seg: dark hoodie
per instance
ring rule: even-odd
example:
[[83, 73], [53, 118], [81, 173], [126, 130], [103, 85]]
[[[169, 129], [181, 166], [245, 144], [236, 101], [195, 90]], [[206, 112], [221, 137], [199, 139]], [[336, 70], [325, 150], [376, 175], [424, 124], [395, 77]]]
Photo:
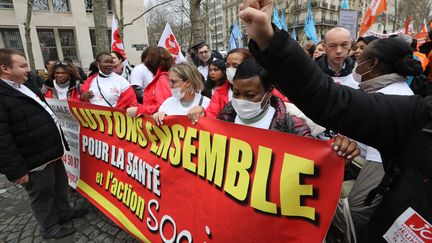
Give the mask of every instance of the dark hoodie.
[[317, 65], [327, 74], [332, 77], [342, 77], [347, 76], [352, 73], [354, 66], [355, 62], [351, 57], [347, 57], [345, 60], [345, 67], [340, 71], [339, 75], [335, 75], [337, 74], [332, 70], [329, 67], [329, 66], [326, 55], [324, 55], [316, 61]]

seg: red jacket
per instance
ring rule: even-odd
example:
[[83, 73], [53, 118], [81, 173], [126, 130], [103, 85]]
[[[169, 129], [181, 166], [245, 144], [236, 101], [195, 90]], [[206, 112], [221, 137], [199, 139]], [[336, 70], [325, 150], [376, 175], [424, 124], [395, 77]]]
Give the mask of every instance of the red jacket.
[[[135, 106], [139, 105], [138, 104], [135, 93], [132, 87], [131, 86], [122, 93], [117, 101], [115, 108], [125, 109], [129, 107]], [[95, 74], [95, 75], [88, 77], [86, 81], [84, 83], [81, 88], [81, 94], [90, 90], [90, 87], [92, 82], [98, 74]]]
[[161, 71], [159, 68], [156, 74], [152, 81], [145, 89], [143, 95], [143, 104], [138, 106], [137, 115], [142, 115], [144, 114], [151, 115], [157, 112], [162, 103], [168, 98], [172, 96], [169, 83], [169, 77], [167, 71]]
[[[205, 111], [206, 115], [206, 117], [214, 119], [216, 119], [219, 113], [225, 106], [225, 105], [229, 103], [228, 97], [228, 93], [231, 86], [230, 82], [225, 82], [224, 84], [217, 88], [212, 96], [211, 100], [209, 105]], [[274, 89], [273, 90], [272, 94], [280, 98], [284, 102], [289, 102], [287, 98], [282, 95], [278, 90]]]

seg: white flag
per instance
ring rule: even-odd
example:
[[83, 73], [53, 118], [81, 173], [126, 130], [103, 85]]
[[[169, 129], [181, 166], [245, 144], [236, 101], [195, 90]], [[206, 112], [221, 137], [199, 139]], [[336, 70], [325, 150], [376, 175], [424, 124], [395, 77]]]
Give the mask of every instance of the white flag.
[[174, 58], [176, 63], [178, 63], [186, 61], [186, 60], [181, 51], [181, 49], [170, 27], [169, 23], [167, 23], [160, 39], [158, 43], [158, 46], [163, 47], [168, 50], [168, 51]]

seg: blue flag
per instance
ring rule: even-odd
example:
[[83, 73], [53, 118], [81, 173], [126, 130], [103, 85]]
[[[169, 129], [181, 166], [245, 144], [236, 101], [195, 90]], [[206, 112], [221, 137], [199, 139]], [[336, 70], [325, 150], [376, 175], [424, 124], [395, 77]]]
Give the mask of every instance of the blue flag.
[[296, 30], [294, 27], [291, 34], [292, 39], [296, 40], [297, 42], [297, 37]]
[[308, 7], [306, 19], [304, 27], [304, 32], [307, 37], [313, 42], [314, 42], [316, 45], [319, 41], [317, 37], [314, 19], [313, 13], [312, 13], [310, 0], [308, 2]]
[[288, 32], [288, 27], [286, 22], [286, 18], [284, 12], [283, 10], [280, 18], [281, 21], [280, 21], [282, 25], [282, 29]]
[[349, 1], [347, 0], [341, 0], [341, 4], [340, 9], [349, 9]]
[[282, 23], [280, 19], [277, 11], [275, 7], [273, 10], [273, 23], [280, 29], [284, 28], [283, 27]]
[[228, 44], [228, 48], [227, 50], [228, 52], [233, 49], [238, 48], [242, 48], [243, 46], [242, 40], [243, 36], [242, 32], [241, 32], [240, 28], [237, 23], [237, 19], [235, 19], [232, 30], [230, 36]]

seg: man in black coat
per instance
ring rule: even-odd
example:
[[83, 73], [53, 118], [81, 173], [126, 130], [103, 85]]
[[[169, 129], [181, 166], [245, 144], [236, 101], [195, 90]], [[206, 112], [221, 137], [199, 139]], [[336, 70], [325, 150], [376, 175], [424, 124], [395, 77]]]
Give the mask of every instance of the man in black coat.
[[29, 74], [29, 68], [25, 57], [17, 50], [2, 48], [0, 52], [0, 173], [5, 174], [8, 180], [17, 184], [24, 186], [30, 198], [32, 211], [40, 227], [41, 234], [46, 238], [61, 238], [74, 232], [74, 228], [66, 228], [60, 224], [83, 215], [86, 210], [72, 210], [68, 202], [68, 186], [67, 177], [62, 159], [64, 149], [68, 147], [54, 113], [48, 105], [39, 89], [30, 82], [26, 82]]

